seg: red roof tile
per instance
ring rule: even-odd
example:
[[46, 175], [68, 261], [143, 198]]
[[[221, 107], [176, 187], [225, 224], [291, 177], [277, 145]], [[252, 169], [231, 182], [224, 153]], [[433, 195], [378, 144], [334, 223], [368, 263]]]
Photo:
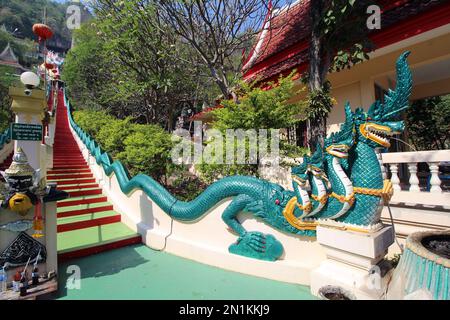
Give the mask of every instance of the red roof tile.
[[[296, 68], [300, 71], [304, 70], [308, 61], [308, 37], [310, 33], [309, 12], [310, 0], [300, 0], [300, 1], [271, 19], [271, 29], [263, 40], [260, 52], [256, 58], [243, 68], [244, 79], [251, 81], [257, 79], [260, 81], [265, 80], [272, 79], [278, 75], [289, 73], [292, 69]], [[374, 38], [379, 37], [385, 30], [409, 20], [413, 17], [421, 15], [431, 9], [450, 2], [447, 0], [400, 0], [396, 1], [380, 0], [377, 2], [382, 6], [381, 31], [373, 31]], [[398, 37], [402, 39], [406, 37]]]

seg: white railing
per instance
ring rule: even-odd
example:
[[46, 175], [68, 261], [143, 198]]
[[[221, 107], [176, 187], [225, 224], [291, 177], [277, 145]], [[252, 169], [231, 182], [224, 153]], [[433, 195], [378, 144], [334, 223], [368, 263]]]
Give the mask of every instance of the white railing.
[[[397, 202], [413, 203], [432, 206], [434, 205], [447, 207], [450, 206], [450, 192], [448, 192], [450, 173], [440, 172], [440, 168], [446, 166], [450, 166], [450, 150], [440, 150], [436, 151], [401, 152], [393, 153], [381, 153], [382, 161], [391, 174], [391, 180], [395, 192], [392, 201]], [[428, 170], [419, 170], [419, 164], [426, 163], [428, 166]], [[403, 171], [400, 176], [400, 168], [403, 164]]]

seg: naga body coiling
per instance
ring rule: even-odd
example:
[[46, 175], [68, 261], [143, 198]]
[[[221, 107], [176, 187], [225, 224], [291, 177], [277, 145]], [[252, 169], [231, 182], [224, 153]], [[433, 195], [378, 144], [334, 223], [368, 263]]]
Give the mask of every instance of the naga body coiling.
[[[232, 197], [231, 202], [222, 214], [223, 221], [239, 236], [238, 241], [229, 247], [230, 252], [254, 258], [273, 261], [278, 259], [283, 253], [282, 244], [271, 235], [245, 230], [237, 218], [238, 214], [243, 211], [249, 212], [271, 226], [282, 231], [304, 236], [314, 236], [317, 225], [326, 224], [363, 232], [371, 232], [381, 225], [380, 218], [383, 201], [389, 198], [390, 190], [389, 183], [383, 181], [382, 171], [374, 148], [389, 147], [388, 136], [402, 131], [405, 127], [399, 113], [407, 108], [412, 84], [411, 72], [407, 63], [408, 52], [404, 52], [397, 61], [397, 84], [395, 90], [387, 93], [383, 103], [376, 101], [366, 113], [361, 107], [352, 112], [348, 103], [345, 108], [346, 119], [339, 132], [333, 134], [325, 140], [325, 145], [317, 147], [315, 153], [310, 157], [305, 157], [302, 164], [292, 169], [292, 184], [294, 191], [286, 190], [277, 184], [252, 177], [242, 176], [227, 177], [212, 184], [202, 194], [192, 201], [188, 202], [179, 201], [157, 182], [146, 175], [137, 175], [131, 179], [120, 161], [113, 161], [73, 120], [69, 110], [68, 115], [71, 126], [107, 175], [115, 174], [122, 190], [126, 195], [138, 187], [165, 212], [173, 218], [182, 221], [194, 221], [199, 219], [221, 200]], [[306, 190], [309, 184], [311, 191]]]

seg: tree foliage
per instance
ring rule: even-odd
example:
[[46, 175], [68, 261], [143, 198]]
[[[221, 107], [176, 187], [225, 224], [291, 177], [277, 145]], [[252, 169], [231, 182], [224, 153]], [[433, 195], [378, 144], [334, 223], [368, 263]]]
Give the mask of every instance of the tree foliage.
[[278, 129], [290, 127], [302, 120], [305, 119], [306, 106], [303, 101], [291, 102], [288, 100], [299, 93], [299, 89], [294, 90], [293, 73], [287, 77], [280, 77], [277, 82], [268, 83], [271, 89], [267, 90], [250, 83], [242, 81], [239, 86], [239, 93], [241, 97], [239, 103], [232, 100], [224, 100], [222, 103], [224, 107], [213, 111], [215, 118], [213, 126], [219, 130], [234, 129]]
[[412, 104], [406, 113], [406, 125], [409, 143], [413, 145], [418, 150], [431, 150], [450, 149], [450, 95], [440, 97], [433, 97], [415, 101]]
[[318, 141], [321, 145], [326, 134], [326, 117], [333, 107], [330, 95], [330, 85], [326, 78], [329, 71], [339, 71], [361, 62], [369, 58], [366, 52], [373, 47], [367, 37], [368, 31], [366, 20], [368, 16], [366, 12], [369, 5], [377, 4], [370, 0], [311, 0], [310, 15], [311, 31], [309, 51], [309, 70], [304, 79], [309, 89], [310, 112], [308, 122], [308, 141], [310, 147], [315, 147]]
[[130, 173], [134, 175], [141, 173], [151, 176], [162, 184], [167, 185], [167, 178], [170, 174], [172, 169], [171, 152], [173, 145], [171, 134], [167, 133], [164, 129], [157, 125], [150, 125], [136, 124], [132, 123], [130, 118], [122, 120], [114, 117], [103, 111], [82, 110], [80, 111], [75, 111], [73, 115], [76, 123], [87, 133], [94, 138], [103, 150], [104, 150], [116, 160], [121, 160]]
[[51, 41], [55, 43], [68, 43], [70, 46], [71, 34], [66, 25], [66, 9], [68, 5], [67, 3], [59, 3], [55, 1], [47, 0], [35, 0], [31, 1], [15, 0], [0, 0], [0, 25], [4, 25], [10, 33], [11, 32], [16, 31], [13, 33], [21, 38], [36, 39], [36, 36], [33, 34], [32, 29], [33, 24], [43, 22], [44, 12], [44, 7], [47, 12], [47, 24], [51, 27], [54, 32], [54, 36]]
[[182, 108], [187, 105], [194, 109], [204, 102], [211, 102], [213, 96], [217, 94], [205, 77], [203, 68], [192, 62], [196, 57], [189, 48], [181, 44], [180, 39], [174, 35], [169, 26], [161, 27], [156, 10], [150, 2], [137, 0], [117, 1], [98, 0], [93, 2], [96, 18], [76, 33], [76, 46], [69, 52], [64, 73], [73, 97], [78, 98], [83, 105], [91, 99], [92, 105], [109, 110], [113, 114], [121, 118], [131, 116], [139, 122], [160, 124], [170, 131]]
[[[239, 79], [241, 73], [242, 61], [241, 52], [250, 46], [267, 16], [269, 2], [258, 0], [219, 0], [211, 1], [205, 0], [183, 1], [160, 0], [155, 2], [161, 20], [167, 25], [171, 26], [174, 33], [183, 39], [185, 43], [194, 49], [199, 58], [198, 63], [202, 64], [209, 72], [209, 76], [216, 84], [222, 93], [224, 98], [227, 99], [233, 96], [235, 100], [238, 98], [233, 88]], [[277, 7], [283, 1], [277, 0], [270, 1], [273, 7]], [[285, 5], [290, 1], [284, 1]]]
[[[219, 108], [213, 111], [214, 119], [212, 127], [222, 132], [224, 144], [223, 154], [212, 154], [216, 163], [203, 163], [197, 166], [203, 180], [209, 183], [221, 177], [236, 174], [258, 176], [258, 164], [252, 164], [249, 158], [250, 141], [248, 137], [241, 140], [235, 137], [232, 142], [226, 141], [226, 129], [240, 129], [247, 130], [252, 129], [258, 134], [260, 129], [281, 129], [293, 126], [306, 118], [306, 105], [304, 101], [293, 102], [289, 100], [298, 93], [294, 88], [293, 74], [287, 77], [280, 77], [277, 83], [270, 83], [271, 89], [266, 90], [245, 82], [241, 82], [239, 88], [240, 101], [229, 100], [223, 101], [223, 108]], [[236, 163], [226, 164], [224, 158], [227, 143], [231, 143], [235, 152], [236, 161], [238, 146], [245, 146], [245, 164]], [[295, 158], [304, 155], [307, 149], [299, 148], [281, 140], [279, 146], [281, 155]], [[267, 139], [273, 139], [269, 130], [267, 134]], [[271, 146], [269, 141], [267, 151], [271, 151]], [[258, 154], [258, 162], [264, 155]], [[210, 143], [215, 143], [213, 139]]]

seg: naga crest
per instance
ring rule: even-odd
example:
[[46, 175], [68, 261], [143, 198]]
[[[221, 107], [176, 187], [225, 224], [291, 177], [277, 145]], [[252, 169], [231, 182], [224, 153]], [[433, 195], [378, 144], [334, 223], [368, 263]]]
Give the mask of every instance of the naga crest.
[[307, 172], [308, 168], [308, 164], [304, 157], [302, 163], [298, 166], [296, 166], [291, 169], [292, 180], [296, 183], [303, 187], [304, 185], [305, 187], [308, 177]]
[[307, 162], [308, 168], [308, 170], [312, 172], [314, 174], [321, 174], [323, 171], [323, 149], [319, 142], [316, 146], [316, 152], [315, 150], [314, 154], [309, 157], [304, 157], [304, 161]]
[[398, 59], [396, 65], [397, 78], [395, 90], [390, 90], [384, 97], [384, 102], [377, 101], [372, 105], [367, 113], [361, 108], [356, 109], [354, 115], [357, 134], [357, 139], [373, 147], [377, 147], [381, 146], [386, 148], [390, 147], [390, 143], [388, 137], [400, 133], [404, 130], [404, 123], [401, 119], [401, 112], [408, 108], [409, 98], [412, 88], [412, 75], [407, 62], [407, 58], [411, 52], [407, 51], [402, 54]]
[[347, 102], [345, 106], [345, 122], [340, 126], [340, 130], [336, 133], [332, 133], [329, 137], [325, 139], [324, 144], [324, 150], [332, 156], [335, 156], [339, 158], [347, 158], [349, 149], [353, 146], [355, 138], [354, 125], [354, 119], [352, 111], [349, 103]]

